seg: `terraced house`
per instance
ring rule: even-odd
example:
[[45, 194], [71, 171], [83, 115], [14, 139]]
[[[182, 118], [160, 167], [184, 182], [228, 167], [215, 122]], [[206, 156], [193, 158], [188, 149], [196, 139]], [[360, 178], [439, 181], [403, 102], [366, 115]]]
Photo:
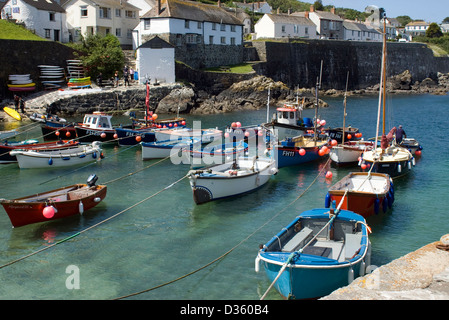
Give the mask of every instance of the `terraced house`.
[[221, 7], [220, 1], [215, 5], [201, 3], [192, 1], [173, 0], [158, 1], [155, 7], [142, 16], [139, 24], [134, 31], [134, 48], [138, 47], [157, 35], [175, 47], [175, 59], [182, 61], [195, 68], [210, 67], [241, 63], [243, 59], [243, 22], [234, 15]]

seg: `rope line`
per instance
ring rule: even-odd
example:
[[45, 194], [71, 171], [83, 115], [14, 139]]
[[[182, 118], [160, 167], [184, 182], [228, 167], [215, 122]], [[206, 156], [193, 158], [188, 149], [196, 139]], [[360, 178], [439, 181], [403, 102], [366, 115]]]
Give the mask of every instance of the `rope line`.
[[281, 210], [244, 239], [232, 248], [220, 256], [208, 263], [200, 267], [199, 268], [179, 277], [151, 288], [140, 291], [126, 295], [113, 299], [114, 300], [119, 300], [149, 292], [162, 287], [166, 286], [183, 279], [200, 271], [208, 267], [218, 261], [222, 259], [228, 255], [253, 236], [259, 231], [276, 218], [282, 213], [290, 206], [300, 199], [312, 186], [316, 182], [318, 178], [324, 171], [331, 159], [329, 158], [323, 167], [315, 178], [312, 182], [300, 195]]
[[5, 264], [0, 266], [0, 269], [6, 268], [5, 267], [26, 259], [39, 253], [54, 247], [58, 245], [74, 238], [81, 234], [86, 232], [105, 223], [130, 210], [145, 202], [166, 190], [170, 188], [184, 179], [189, 176], [186, 175], [184, 176], [168, 186], [149, 196], [141, 200], [129, 207], [91, 226], [78, 232], [48, 246], [38, 250]]

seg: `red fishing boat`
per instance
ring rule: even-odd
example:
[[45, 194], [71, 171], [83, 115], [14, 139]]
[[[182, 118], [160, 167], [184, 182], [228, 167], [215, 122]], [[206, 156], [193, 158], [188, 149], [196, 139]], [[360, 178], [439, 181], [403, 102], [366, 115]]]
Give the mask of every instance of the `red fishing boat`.
[[367, 217], [377, 214], [381, 211], [386, 212], [392, 205], [394, 201], [394, 194], [392, 178], [387, 174], [368, 172], [352, 172], [343, 178], [334, 185], [330, 187], [325, 199], [325, 205], [328, 209], [335, 200], [337, 207], [342, 201], [341, 209], [349, 210], [359, 214], [366, 218]]
[[9, 217], [13, 227], [18, 227], [30, 224], [63, 218], [75, 215], [82, 214], [86, 211], [94, 207], [106, 197], [107, 186], [103, 185], [96, 185], [97, 175], [91, 175], [85, 184], [77, 184], [45, 192], [10, 200], [0, 198], [0, 202], [3, 206]]

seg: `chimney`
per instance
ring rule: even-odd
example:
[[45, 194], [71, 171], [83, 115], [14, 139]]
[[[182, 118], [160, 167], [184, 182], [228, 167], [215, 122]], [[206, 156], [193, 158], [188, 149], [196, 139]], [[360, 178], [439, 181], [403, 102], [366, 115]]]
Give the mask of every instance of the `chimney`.
[[332, 7], [331, 9], [331, 13], [334, 14], [335, 14], [335, 7]]
[[315, 12], [314, 6], [312, 4], [310, 7], [310, 12]]
[[307, 10], [304, 14], [305, 18], [308, 19], [309, 19], [309, 13]]

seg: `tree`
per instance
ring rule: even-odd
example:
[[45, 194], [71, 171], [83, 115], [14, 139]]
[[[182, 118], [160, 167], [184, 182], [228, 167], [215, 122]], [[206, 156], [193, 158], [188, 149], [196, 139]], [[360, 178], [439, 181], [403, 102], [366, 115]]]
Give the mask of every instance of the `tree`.
[[323, 11], [324, 9], [324, 7], [322, 3], [322, 0], [318, 0], [316, 1], [315, 1], [313, 5], [314, 5], [315, 10], [319, 11]]
[[426, 31], [426, 37], [433, 38], [438, 38], [443, 36], [443, 34], [440, 28], [437, 23], [431, 23]]
[[447, 17], [441, 22], [444, 24], [448, 24], [449, 22], [449, 17]]
[[80, 43], [74, 45], [74, 47], [81, 53], [77, 54], [86, 69], [89, 76], [96, 78], [101, 71], [104, 79], [112, 77], [116, 71], [122, 71], [124, 64], [124, 55], [117, 37], [111, 34], [107, 34], [106, 36], [96, 34], [94, 35], [87, 35], [86, 37], [82, 37]]
[[408, 16], [399, 16], [395, 18], [400, 22], [402, 27], [406, 26], [406, 25], [412, 21], [412, 19]]

